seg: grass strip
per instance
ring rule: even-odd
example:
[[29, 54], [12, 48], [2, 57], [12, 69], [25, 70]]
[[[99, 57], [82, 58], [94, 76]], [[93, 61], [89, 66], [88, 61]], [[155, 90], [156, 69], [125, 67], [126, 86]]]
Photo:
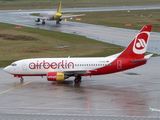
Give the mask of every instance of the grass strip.
[[0, 23], [0, 67], [3, 67], [9, 64], [13, 61], [21, 59], [32, 58], [38, 58], [42, 57], [43, 58], [48, 57], [52, 58], [53, 57], [69, 57], [67, 56], [76, 57], [99, 57], [106, 56], [119, 52], [123, 50], [123, 47], [121, 47], [117, 45], [107, 43], [99, 41], [84, 37], [85, 36], [74, 35], [53, 31], [38, 29], [34, 28], [24, 27], [17, 29], [16, 30], [16, 25], [13, 25], [4, 23]]
[[[153, 5], [160, 5], [160, 4], [159, 0], [64, 0], [63, 3], [63, 8], [71, 8], [88, 7], [102, 7], [119, 6], [136, 6]], [[0, 3], [0, 9], [3, 10], [10, 10], [17, 9], [15, 10], [24, 9], [54, 9], [58, 7], [59, 1], [55, 0], [1, 0]]]
[[[93, 24], [106, 26], [115, 27], [131, 29], [136, 29], [138, 30], [142, 28], [142, 26], [149, 24], [149, 25], [153, 25], [153, 27], [152, 31], [156, 32], [160, 32], [160, 23], [159, 25], [160, 19], [160, 9], [154, 10], [147, 10], [143, 9], [145, 10], [140, 10], [122, 11], [110, 11], [92, 12], [87, 12], [82, 14], [87, 14], [84, 16], [80, 16], [81, 20], [79, 20], [77, 21], [74, 17], [73, 19], [69, 19], [67, 20], [86, 23]], [[81, 14], [80, 12], [79, 14]]]

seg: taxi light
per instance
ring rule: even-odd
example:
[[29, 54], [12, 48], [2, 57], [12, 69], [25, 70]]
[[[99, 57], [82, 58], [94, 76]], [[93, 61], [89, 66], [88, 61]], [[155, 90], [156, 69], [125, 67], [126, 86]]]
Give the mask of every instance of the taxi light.
[[80, 21], [82, 19], [80, 18], [76, 18], [76, 20]]
[[14, 28], [18, 29], [23, 28], [21, 26], [17, 26]]
[[132, 24], [125, 24], [125, 26], [132, 26]]

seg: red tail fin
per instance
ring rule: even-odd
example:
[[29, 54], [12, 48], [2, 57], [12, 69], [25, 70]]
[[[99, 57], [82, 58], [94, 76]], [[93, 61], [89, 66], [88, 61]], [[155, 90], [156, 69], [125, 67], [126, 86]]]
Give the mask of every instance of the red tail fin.
[[144, 58], [148, 43], [151, 29], [153, 27], [150, 25], [145, 25], [137, 35], [128, 46], [120, 55], [119, 58], [129, 58], [138, 59], [142, 59]]

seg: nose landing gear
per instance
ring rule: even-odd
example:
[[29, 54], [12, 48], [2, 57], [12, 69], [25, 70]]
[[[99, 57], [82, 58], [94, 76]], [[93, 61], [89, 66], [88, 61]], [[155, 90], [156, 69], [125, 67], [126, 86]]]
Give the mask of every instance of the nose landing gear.
[[24, 80], [22, 76], [20, 79], [21, 84], [22, 83], [23, 83]]

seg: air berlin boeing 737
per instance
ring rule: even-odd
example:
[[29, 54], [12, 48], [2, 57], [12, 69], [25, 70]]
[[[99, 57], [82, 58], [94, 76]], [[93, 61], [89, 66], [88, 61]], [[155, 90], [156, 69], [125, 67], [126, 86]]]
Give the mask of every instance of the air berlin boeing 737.
[[4, 72], [5, 71], [15, 76], [16, 77], [20, 78], [20, 81], [23, 82], [23, 76], [47, 76], [48, 81], [63, 81], [68, 78], [72, 76], [76, 77], [75, 78], [75, 83], [77, 83], [81, 81], [81, 76], [85, 76], [100, 75], [113, 73], [122, 71], [140, 66], [146, 64], [147, 60], [152, 56], [152, 54], [146, 55], [145, 54], [147, 47], [152, 26], [151, 25], [147, 25], [142, 28], [142, 29], [138, 34], [131, 42], [125, 50], [117, 54], [112, 55], [107, 57], [99, 57], [79, 58], [43, 58], [25, 59], [17, 61], [8, 66], [4, 68]]

